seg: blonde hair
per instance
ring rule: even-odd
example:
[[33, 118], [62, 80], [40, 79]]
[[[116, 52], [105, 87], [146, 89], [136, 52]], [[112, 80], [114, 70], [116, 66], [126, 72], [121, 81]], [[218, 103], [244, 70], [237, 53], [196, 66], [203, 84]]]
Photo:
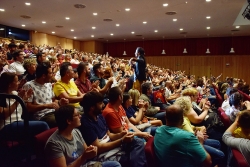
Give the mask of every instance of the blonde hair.
[[132, 99], [132, 104], [136, 106], [138, 105], [138, 101], [140, 96], [140, 92], [136, 89], [130, 89], [128, 92]]
[[185, 89], [182, 91], [182, 95], [185, 96], [195, 96], [198, 92], [198, 90], [194, 88], [186, 88], [188, 89]]
[[23, 67], [27, 70], [29, 66], [31, 66], [33, 64], [37, 64], [37, 62], [35, 58], [28, 58], [24, 60]]
[[182, 96], [178, 98], [177, 98], [175, 102], [173, 103], [176, 105], [180, 106], [183, 110], [184, 115], [188, 114], [189, 113], [191, 108], [192, 108], [192, 105], [190, 97], [186, 96]]

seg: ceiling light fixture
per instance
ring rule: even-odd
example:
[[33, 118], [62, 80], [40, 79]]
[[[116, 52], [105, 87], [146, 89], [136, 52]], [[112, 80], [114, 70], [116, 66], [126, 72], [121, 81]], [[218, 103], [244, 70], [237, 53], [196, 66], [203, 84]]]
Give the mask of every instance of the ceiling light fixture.
[[30, 6], [31, 4], [32, 3], [26, 2], [25, 5]]
[[161, 54], [166, 54], [164, 48], [164, 39], [165, 37], [163, 35], [163, 49]]
[[121, 26], [118, 24], [116, 24], [116, 26]]
[[207, 47], [208, 47], [206, 51], [206, 54], [210, 54], [209, 45], [209, 34], [207, 34], [208, 38], [207, 39]]
[[125, 11], [130, 11], [130, 8], [126, 8]]
[[184, 54], [188, 53], [186, 47], [186, 35], [184, 35], [185, 41], [185, 47], [183, 52]]
[[5, 11], [5, 9], [0, 9], [1, 12]]
[[206, 2], [210, 2], [212, 0], [206, 0]]
[[158, 32], [158, 30], [153, 31], [156, 32]]
[[77, 37], [74, 37], [75, 40]]
[[144, 20], [143, 24], [147, 24], [146, 20], [145, 22]]
[[69, 17], [65, 17], [66, 21], [67, 20], [71, 19]]
[[44, 21], [41, 22], [44, 24], [46, 24], [46, 22]]
[[177, 21], [177, 19], [173, 19], [173, 21]]
[[234, 33], [232, 33], [232, 39], [231, 37], [232, 42], [231, 47], [232, 45], [230, 52], [231, 53], [235, 53], [233, 46], [233, 37]]
[[95, 16], [99, 14], [95, 13], [93, 13], [94, 16], [95, 14]]
[[241, 27], [240, 26], [236, 26], [237, 29]]
[[136, 32], [131, 32], [133, 34]]
[[53, 34], [55, 34], [54, 30], [52, 33]]
[[210, 19], [212, 17], [208, 16], [207, 15], [206, 19]]
[[91, 35], [92, 39], [94, 36], [95, 35]]
[[111, 33], [110, 35], [112, 36], [115, 35]]
[[127, 39], [124, 39], [124, 50], [123, 55], [127, 55], [125, 49], [125, 40]]
[[183, 31], [183, 28], [180, 28], [180, 31]]
[[74, 30], [75, 29], [71, 29], [72, 33]]
[[211, 27], [207, 27], [205, 28], [209, 30], [210, 28]]
[[92, 29], [96, 29], [96, 27], [92, 27]]
[[23, 27], [25, 27], [25, 25], [20, 25]]
[[166, 3], [162, 5], [165, 7], [167, 7], [169, 5]]

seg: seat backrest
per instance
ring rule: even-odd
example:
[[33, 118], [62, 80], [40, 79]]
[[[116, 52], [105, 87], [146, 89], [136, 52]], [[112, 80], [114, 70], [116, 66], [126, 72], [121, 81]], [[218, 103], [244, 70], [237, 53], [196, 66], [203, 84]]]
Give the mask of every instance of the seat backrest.
[[226, 129], [231, 125], [231, 122], [229, 116], [226, 115], [225, 112], [221, 112], [220, 116], [221, 120], [223, 123]]
[[218, 104], [218, 106], [221, 106], [223, 102], [223, 99], [219, 93], [217, 88], [215, 88], [216, 97]]
[[35, 148], [36, 156], [39, 158], [44, 159], [44, 150], [46, 143], [48, 139], [57, 129], [57, 127], [50, 129], [43, 132], [35, 136]]
[[249, 166], [244, 157], [241, 153], [241, 152], [236, 149], [232, 149], [234, 164], [235, 162], [236, 167], [249, 167]]
[[148, 167], [152, 167], [157, 166], [156, 163], [157, 165], [157, 160], [154, 149], [154, 137], [151, 137], [147, 142], [145, 146], [145, 153], [148, 165]]
[[248, 100], [249, 102], [250, 100], [250, 96], [243, 92], [239, 90], [238, 91], [243, 97], [244, 101]]
[[220, 107], [218, 109], [218, 113], [220, 116], [222, 112], [226, 112]]

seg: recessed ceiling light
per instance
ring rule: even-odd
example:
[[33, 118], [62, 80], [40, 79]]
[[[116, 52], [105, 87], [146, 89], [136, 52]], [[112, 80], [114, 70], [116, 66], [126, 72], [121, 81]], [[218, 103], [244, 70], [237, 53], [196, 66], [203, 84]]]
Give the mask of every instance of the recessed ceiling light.
[[55, 34], [54, 30], [52, 33], [53, 34]]
[[4, 28], [0, 28], [1, 31], [5, 29]]
[[118, 24], [116, 24], [116, 26], [121, 26]]
[[173, 21], [177, 21], [177, 19], [173, 19]]
[[145, 22], [144, 20], [143, 24], [147, 24], [146, 20]]
[[212, 17], [208, 16], [207, 15], [206, 19], [210, 19]]
[[47, 22], [43, 21], [41, 22], [44, 24]]
[[32, 3], [26, 2], [25, 5], [30, 6], [31, 4]]
[[74, 37], [75, 40], [77, 37]]
[[162, 5], [165, 7], [169, 5], [166, 3]]
[[206, 2], [210, 2], [212, 0], [206, 0]]
[[125, 11], [130, 11], [130, 8], [126, 8]]
[[133, 34], [134, 34], [134, 32], [130, 32]]
[[153, 31], [156, 32], [158, 32], [158, 30]]
[[207, 27], [207, 29], [210, 29], [210, 27]]
[[25, 27], [25, 25], [20, 25], [23, 27]]
[[237, 29], [241, 27], [240, 26], [236, 26]]
[[98, 13], [94, 13], [92, 14], [96, 16], [97, 14]]
[[183, 31], [183, 28], [180, 28], [180, 31]]
[[96, 29], [96, 27], [92, 27], [92, 29]]
[[110, 35], [113, 36], [112, 32]]
[[186, 1], [185, 3], [187, 4], [189, 2]]
[[72, 33], [74, 30], [75, 29], [71, 29]]
[[65, 17], [66, 21], [67, 20], [71, 19], [69, 17]]
[[5, 11], [5, 9], [0, 9], [1, 12]]
[[91, 35], [91, 37], [94, 37], [94, 35]]

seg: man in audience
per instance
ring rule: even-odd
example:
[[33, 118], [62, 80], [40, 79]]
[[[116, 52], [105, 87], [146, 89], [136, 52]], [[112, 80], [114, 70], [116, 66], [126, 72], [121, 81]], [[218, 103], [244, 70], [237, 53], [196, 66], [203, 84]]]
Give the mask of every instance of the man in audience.
[[147, 105], [145, 105], [145, 109], [146, 109], [145, 115], [148, 116], [154, 117], [162, 121], [163, 125], [164, 124], [166, 123], [165, 116], [165, 112], [158, 112], [160, 111], [160, 107], [158, 107], [152, 106], [152, 102], [150, 98], [151, 98], [152, 94], [153, 86], [150, 82], [146, 82], [141, 85], [141, 93], [142, 93], [140, 97], [138, 98], [140, 99], [144, 100], [143, 101], [147, 103]]
[[[198, 140], [193, 133], [185, 131], [181, 129], [183, 124], [183, 111], [180, 107], [176, 105], [171, 105], [166, 110], [166, 126], [164, 125], [158, 128], [155, 135], [154, 142], [155, 152], [156, 156], [159, 161], [159, 165], [163, 167], [167, 165], [168, 166], [195, 166], [200, 165], [210, 167], [212, 162], [209, 154], [205, 150], [202, 145], [204, 141], [203, 135], [199, 135]], [[200, 133], [200, 131], [197, 132]]]
[[172, 85], [172, 82], [170, 81], [166, 81], [165, 86], [165, 94], [164, 92], [166, 102], [168, 102], [172, 104], [174, 100], [178, 98], [179, 96], [180, 98], [180, 93], [176, 93], [172, 94], [170, 89]]
[[80, 120], [81, 116], [76, 109], [72, 106], [61, 106], [55, 113], [56, 121], [58, 125], [58, 129], [51, 135], [46, 144], [45, 149], [45, 155], [51, 167], [64, 167], [68, 166], [75, 167], [79, 167], [83, 165], [91, 165], [96, 166], [100, 165], [103, 167], [120, 167], [120, 163], [113, 161], [108, 161], [98, 164], [98, 162], [88, 161], [93, 158], [97, 155], [97, 147], [91, 145], [87, 146], [80, 133], [79, 130], [75, 129], [81, 125], [81, 121]]
[[[81, 104], [84, 109], [84, 114], [81, 119], [82, 124], [79, 128], [87, 144], [88, 145], [92, 145], [97, 146], [98, 150], [98, 160], [102, 161], [105, 160], [115, 160], [120, 162], [124, 166], [138, 167], [146, 165], [146, 160], [144, 150], [144, 144], [142, 140], [137, 138], [134, 138], [134, 134], [130, 132], [130, 133], [124, 130], [122, 132], [114, 134], [109, 131], [107, 127], [106, 122], [102, 115], [102, 109], [104, 105], [103, 102], [103, 97], [101, 93], [97, 92], [88, 92], [83, 98]], [[106, 155], [112, 152], [116, 152], [114, 155], [106, 157]], [[130, 157], [129, 159], [126, 157]]]
[[69, 62], [65, 62], [61, 64], [60, 70], [61, 80], [57, 81], [54, 86], [53, 90], [55, 94], [55, 96], [59, 98], [59, 99], [64, 98], [69, 100], [69, 104], [74, 106], [76, 108], [81, 112], [82, 110], [82, 108], [79, 103], [82, 99], [84, 95], [84, 94], [81, 93], [74, 82], [74, 81], [70, 80], [74, 77], [74, 72], [72, 67], [70, 63]]
[[99, 84], [100, 88], [102, 88], [106, 85], [105, 80], [103, 77], [104, 72], [103, 65], [99, 63], [97, 65], [96, 63], [93, 67], [93, 70], [94, 74], [90, 79], [90, 80], [92, 83], [96, 81], [97, 80], [99, 80], [100, 83]]
[[68, 103], [67, 99], [62, 98], [58, 101], [59, 100], [55, 100], [54, 93], [52, 89], [52, 84], [50, 83], [52, 78], [52, 70], [50, 65], [49, 62], [42, 62], [44, 63], [38, 65], [36, 69], [36, 76], [35, 80], [30, 81], [26, 83], [23, 87], [23, 89], [27, 90], [31, 88], [33, 91], [33, 95], [28, 99], [27, 104], [27, 108], [30, 113], [33, 114], [33, 119], [47, 122], [50, 128], [57, 126], [54, 115], [54, 111], [59, 108], [59, 105], [64, 105]]
[[17, 49], [17, 45], [15, 43], [11, 43], [8, 45], [9, 51], [8, 53], [7, 51], [7, 60], [12, 60], [13, 56], [13, 54], [16, 50]]
[[245, 101], [247, 102], [244, 102], [247, 107], [247, 110], [244, 111], [243, 110], [241, 114], [237, 116], [235, 120], [232, 124], [226, 131], [223, 136], [222, 139], [225, 144], [230, 147], [238, 150], [241, 152], [250, 167], [250, 141], [249, 139], [241, 138], [237, 138], [232, 135], [232, 134], [238, 126], [241, 128], [241, 131], [249, 136], [250, 132], [250, 103], [249, 101]]
[[142, 85], [143, 81], [146, 81], [146, 73], [145, 71], [146, 67], [146, 63], [145, 56], [144, 58], [145, 53], [144, 49], [140, 47], [137, 47], [135, 54], [135, 57], [137, 58], [131, 58], [130, 61], [132, 65], [132, 68], [134, 68], [134, 81], [133, 88], [139, 90], [137, 91], [141, 92], [141, 83]]
[[122, 90], [118, 87], [114, 87], [110, 89], [108, 93], [109, 102], [103, 111], [103, 113], [102, 114], [106, 121], [109, 129], [112, 133], [120, 133], [124, 130], [129, 131], [129, 130], [134, 132], [134, 135], [145, 139], [146, 140], [153, 136], [146, 132], [142, 132], [135, 127], [128, 119], [126, 115], [126, 113], [122, 106], [123, 96]]
[[13, 59], [14, 59], [14, 62], [9, 65], [9, 70], [16, 73], [19, 77], [20, 80], [21, 75], [23, 75], [26, 70], [25, 70], [23, 66], [24, 56], [24, 52], [20, 50], [15, 51], [12, 55]]
[[36, 54], [37, 64], [41, 64], [42, 62], [46, 61], [46, 54], [41, 52], [40, 52]]

